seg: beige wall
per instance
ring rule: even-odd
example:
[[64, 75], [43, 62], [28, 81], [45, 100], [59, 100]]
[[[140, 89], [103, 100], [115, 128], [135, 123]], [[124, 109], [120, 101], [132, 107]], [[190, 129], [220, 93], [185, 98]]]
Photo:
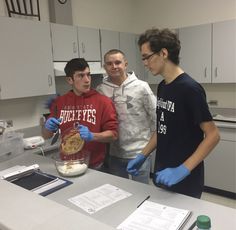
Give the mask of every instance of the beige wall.
[[[196, 25], [236, 18], [236, 0], [173, 0], [85, 0], [71, 0], [72, 8], [73, 24], [95, 28], [99, 28], [127, 32], [140, 33], [153, 26], [160, 27], [164, 27], [177, 28], [192, 25]], [[43, 108], [43, 104], [47, 96], [42, 97], [37, 97], [12, 100], [0, 100], [0, 119], [13, 119], [15, 129], [38, 125], [41, 114], [48, 111]], [[202, 84], [207, 93], [208, 100], [218, 100], [218, 107], [231, 108], [236, 108], [236, 84]], [[48, 0], [40, 0], [41, 21], [49, 21]], [[7, 16], [4, 0], [0, 0], [0, 16]], [[156, 90], [156, 86], [152, 86], [153, 89]]]
[[153, 26], [160, 27], [166, 27], [177, 28], [192, 25], [196, 25], [236, 18], [236, 0], [189, 0], [110, 0], [71, 0], [72, 4], [73, 20], [75, 25], [79, 25], [97, 28], [96, 27], [120, 31], [127, 32], [140, 33], [148, 28]]
[[139, 14], [144, 16], [141, 16], [136, 31], [139, 32], [153, 26], [162, 27], [166, 27], [175, 28], [193, 25], [197, 25], [236, 18], [236, 0], [226, 0], [228, 1], [220, 0], [163, 0], [149, 0], [145, 1], [141, 0], [137, 0], [138, 4]]
[[39, 125], [40, 117], [41, 117], [43, 113], [47, 112], [47, 111], [44, 107], [44, 102], [47, 98], [47, 96], [43, 96], [41, 97], [32, 97], [16, 99], [2, 100], [0, 100], [0, 120], [4, 119], [9, 119], [13, 120], [13, 125], [15, 129], [17, 129], [36, 126]]
[[[39, 0], [40, 12], [41, 20], [44, 21], [49, 21], [49, 17], [48, 4], [48, 0]], [[0, 0], [0, 16], [8, 16], [7, 10], [6, 7], [5, 0]], [[33, 3], [34, 5], [34, 0], [32, 1]]]
[[226, 108], [232, 108], [236, 109], [236, 84], [232, 84], [228, 83], [226, 84], [202, 84], [206, 92], [208, 101], [213, 100], [217, 100], [218, 104], [217, 106], [213, 106], [213, 107]]
[[[226, 20], [236, 18], [236, 0], [187, 0], [106, 0], [71, 0], [73, 21], [73, 24], [95, 28], [107, 29], [125, 32], [141, 33], [148, 28], [153, 26], [160, 27], [168, 27], [175, 28], [193, 25], [197, 25], [202, 24]], [[39, 0], [42, 21], [49, 21], [48, 0]], [[0, 0], [0, 16], [8, 16], [5, 7], [5, 0]]]
[[87, 26], [87, 27], [107, 29], [119, 31], [134, 32], [134, 26], [136, 26], [138, 17], [136, 16], [137, 8], [136, 0], [77, 0], [71, 0], [72, 6], [73, 23], [76, 25]]

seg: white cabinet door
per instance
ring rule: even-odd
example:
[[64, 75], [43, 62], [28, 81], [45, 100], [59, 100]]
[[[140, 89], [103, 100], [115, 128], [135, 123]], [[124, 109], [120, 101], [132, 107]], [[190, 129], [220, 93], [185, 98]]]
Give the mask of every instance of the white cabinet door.
[[72, 58], [76, 58], [79, 57], [78, 52], [78, 46], [77, 31], [77, 27], [75, 26], [66, 25], [51, 23], [51, 34], [52, 38], [53, 56], [53, 60], [56, 61], [68, 61], [72, 59]]
[[49, 23], [29, 20], [9, 18], [7, 17], [0, 17], [0, 61], [0, 68], [1, 72], [0, 77], [0, 99], [6, 99], [17, 98], [35, 96], [51, 94], [55, 93], [55, 81], [54, 79], [52, 54], [50, 32], [50, 27]]
[[119, 35], [120, 46], [120, 50], [125, 53], [128, 63], [128, 71], [135, 71], [133, 72], [137, 73], [137, 63], [136, 58], [137, 60], [136, 53], [137, 53], [136, 51], [137, 47], [135, 41], [136, 43], [136, 36], [135, 34], [120, 32]]
[[179, 29], [179, 38], [181, 43], [180, 60], [180, 65], [186, 73], [196, 80], [200, 83], [211, 83], [211, 24], [204, 25], [190, 27], [182, 28]]
[[100, 42], [99, 29], [88, 28], [82, 27], [78, 27], [78, 34], [79, 52], [79, 56], [84, 58], [88, 61], [101, 61]]
[[235, 193], [236, 193], [236, 136], [235, 129], [223, 128], [219, 128], [220, 132], [221, 140], [206, 159], [205, 162], [205, 184], [206, 186]]
[[213, 46], [212, 75], [212, 81], [216, 83], [236, 83], [236, 19], [233, 20], [215, 23], [213, 25]]
[[209, 187], [215, 188], [231, 192], [236, 193], [236, 142], [221, 140], [213, 151], [207, 158], [205, 161], [205, 185]]
[[146, 75], [145, 68], [142, 60], [140, 49], [138, 45], [138, 40], [140, 35], [135, 35], [135, 36], [136, 52], [135, 50], [136, 54], [136, 69], [135, 71], [139, 78], [140, 79], [146, 81], [146, 77], [145, 79]]
[[101, 36], [101, 48], [102, 62], [103, 64], [104, 54], [111, 49], [119, 49], [119, 32], [115, 31], [104, 30], [100, 30]]

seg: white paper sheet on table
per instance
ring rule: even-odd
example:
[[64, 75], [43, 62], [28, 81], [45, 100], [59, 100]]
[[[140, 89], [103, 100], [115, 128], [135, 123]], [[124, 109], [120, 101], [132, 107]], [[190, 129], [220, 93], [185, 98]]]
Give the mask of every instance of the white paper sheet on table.
[[103, 208], [115, 203], [116, 202], [120, 200], [124, 199], [132, 195], [132, 194], [112, 185], [109, 184], [105, 184], [101, 186], [89, 191], [84, 193], [68, 199], [69, 201], [82, 209], [90, 214], [92, 214], [102, 209]]
[[191, 213], [191, 211], [172, 207], [163, 205], [153, 202], [150, 201], [146, 201], [138, 208], [126, 219], [117, 227], [117, 229], [124, 230], [151, 230], [149, 229], [156, 230], [177, 230], [181, 228]]

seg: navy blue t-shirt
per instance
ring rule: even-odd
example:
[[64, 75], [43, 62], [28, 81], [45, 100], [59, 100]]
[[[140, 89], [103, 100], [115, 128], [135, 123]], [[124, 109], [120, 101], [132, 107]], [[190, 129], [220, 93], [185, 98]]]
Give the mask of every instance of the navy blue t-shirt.
[[[157, 150], [155, 167], [157, 171], [169, 167], [176, 167], [183, 163], [188, 157], [192, 155], [204, 137], [204, 134], [200, 128], [200, 122], [211, 121], [212, 117], [209, 111], [208, 105], [206, 101], [206, 95], [202, 86], [185, 73], [183, 73], [176, 78], [173, 82], [167, 84], [163, 81], [159, 84], [157, 92]], [[190, 173], [193, 175], [195, 173], [194, 170]]]

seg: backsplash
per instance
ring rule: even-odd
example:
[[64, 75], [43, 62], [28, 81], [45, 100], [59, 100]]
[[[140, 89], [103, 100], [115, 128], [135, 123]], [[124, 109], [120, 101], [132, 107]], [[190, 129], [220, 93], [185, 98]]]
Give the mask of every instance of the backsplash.
[[[202, 85], [206, 92], [207, 97], [207, 101], [209, 104], [209, 107], [216, 108], [235, 108], [236, 110], [236, 84], [232, 83], [233, 84], [227, 83], [223, 83], [225, 84], [202, 84]], [[155, 95], [157, 94], [157, 85], [153, 84], [149, 86], [150, 87]], [[217, 105], [216, 106], [209, 103], [212, 101], [217, 103]]]
[[[0, 120], [13, 120], [13, 129], [22, 129], [37, 126], [40, 124], [40, 119], [44, 113], [48, 113], [48, 109], [44, 109], [44, 103], [51, 95], [47, 96], [35, 97], [15, 99], [4, 100], [0, 100]], [[210, 108], [231, 108], [236, 109], [236, 84], [203, 84], [207, 94], [207, 101], [214, 100], [218, 100], [218, 106], [213, 106]], [[69, 90], [70, 88], [63, 78], [59, 78], [61, 79], [56, 79], [56, 84], [57, 92], [62, 94]], [[155, 92], [153, 93], [156, 94], [157, 85], [151, 85], [151, 89]]]
[[217, 101], [217, 106], [210, 106], [215, 108], [217, 108], [215, 107], [222, 108], [236, 108], [236, 84], [232, 83], [227, 83], [221, 84], [217, 83], [215, 84], [202, 84], [206, 92], [207, 96], [207, 101]]
[[40, 125], [39, 124], [40, 118], [42, 114], [48, 112], [48, 110], [44, 108], [44, 103], [46, 99], [51, 96], [43, 96], [39, 97], [34, 97], [15, 99], [4, 100], [0, 100], [0, 119], [3, 120], [12, 120], [13, 122], [13, 129], [18, 129], [36, 126]]
[[[51, 95], [43, 96], [25, 98], [15, 99], [4, 100], [0, 100], [0, 120], [13, 120], [13, 129], [21, 129], [33, 127], [40, 125], [40, 119], [44, 114], [49, 112], [49, 110], [44, 108], [44, 104], [47, 99], [51, 97]], [[56, 77], [56, 92], [62, 95], [72, 88], [67, 84], [65, 77]], [[94, 77], [92, 82], [91, 87], [94, 88], [102, 81], [102, 75], [94, 75]]]

